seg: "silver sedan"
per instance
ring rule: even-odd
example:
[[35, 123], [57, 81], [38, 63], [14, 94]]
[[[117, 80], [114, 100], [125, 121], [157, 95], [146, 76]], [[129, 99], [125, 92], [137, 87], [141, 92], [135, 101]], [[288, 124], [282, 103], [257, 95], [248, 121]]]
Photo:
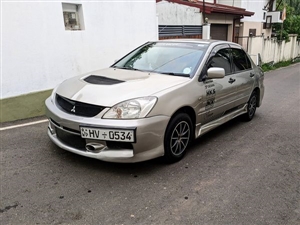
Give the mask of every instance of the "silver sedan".
[[257, 107], [261, 106], [264, 93], [264, 73], [238, 44], [224, 41], [202, 40], [190, 40], [170, 40], [145, 43], [122, 58], [110, 67], [66, 80], [53, 90], [52, 94], [46, 101], [46, 114], [49, 119], [48, 134], [51, 140], [62, 149], [84, 156], [112, 162], [137, 162], [163, 156], [167, 162], [175, 162], [183, 158], [191, 142], [203, 134], [232, 119], [239, 116], [248, 122], [253, 118]]

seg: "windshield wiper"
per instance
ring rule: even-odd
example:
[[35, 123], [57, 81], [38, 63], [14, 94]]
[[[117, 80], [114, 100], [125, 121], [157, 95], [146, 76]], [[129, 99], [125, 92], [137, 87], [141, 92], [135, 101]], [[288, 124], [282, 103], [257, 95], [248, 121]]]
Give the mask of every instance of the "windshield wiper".
[[135, 68], [129, 67], [124, 67], [112, 66], [112, 68], [124, 69], [129, 70], [140, 71], [140, 70]]
[[181, 73], [167, 72], [157, 72], [157, 73], [169, 75], [177, 76], [190, 77], [190, 74]]

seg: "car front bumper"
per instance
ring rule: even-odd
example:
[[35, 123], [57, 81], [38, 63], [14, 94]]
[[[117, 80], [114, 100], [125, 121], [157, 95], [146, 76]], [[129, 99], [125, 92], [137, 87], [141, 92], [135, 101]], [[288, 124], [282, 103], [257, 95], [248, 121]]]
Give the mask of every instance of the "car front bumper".
[[[159, 157], [164, 155], [164, 136], [167, 125], [169, 121], [170, 117], [166, 116], [158, 116], [147, 118], [126, 120], [104, 119], [101, 118], [105, 111], [101, 112], [98, 117], [83, 117], [69, 114], [59, 109], [54, 102], [52, 102], [51, 97], [46, 100], [46, 115], [49, 119], [48, 134], [50, 138], [56, 145], [65, 150], [84, 156], [110, 162], [121, 162], [126, 163], [143, 161]], [[81, 138], [80, 131], [80, 126], [86, 126], [119, 129], [134, 128], [136, 140], [135, 143], [126, 143], [113, 141], [109, 141], [86, 139]], [[100, 147], [92, 150], [90, 149], [86, 149], [86, 144]]]

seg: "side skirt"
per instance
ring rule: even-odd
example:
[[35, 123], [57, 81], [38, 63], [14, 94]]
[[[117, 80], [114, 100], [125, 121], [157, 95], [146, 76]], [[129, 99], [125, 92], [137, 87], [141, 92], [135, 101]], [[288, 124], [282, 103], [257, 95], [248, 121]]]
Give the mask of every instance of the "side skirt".
[[243, 107], [236, 110], [227, 114], [226, 114], [220, 118], [219, 118], [201, 126], [201, 124], [197, 124], [196, 127], [196, 138], [197, 138], [215, 128], [243, 114], [247, 113], [247, 108], [248, 104], [245, 104]]

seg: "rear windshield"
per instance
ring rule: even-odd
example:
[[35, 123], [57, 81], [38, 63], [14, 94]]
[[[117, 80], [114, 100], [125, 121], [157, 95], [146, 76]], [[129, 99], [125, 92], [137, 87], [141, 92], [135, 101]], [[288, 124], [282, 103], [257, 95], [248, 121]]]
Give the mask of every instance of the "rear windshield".
[[206, 44], [186, 43], [162, 42], [152, 42], [142, 46], [133, 51], [112, 66], [112, 67], [116, 68], [136, 70], [159, 73], [163, 74], [190, 77], [194, 76], [199, 64], [203, 57], [206, 50], [209, 46]]

